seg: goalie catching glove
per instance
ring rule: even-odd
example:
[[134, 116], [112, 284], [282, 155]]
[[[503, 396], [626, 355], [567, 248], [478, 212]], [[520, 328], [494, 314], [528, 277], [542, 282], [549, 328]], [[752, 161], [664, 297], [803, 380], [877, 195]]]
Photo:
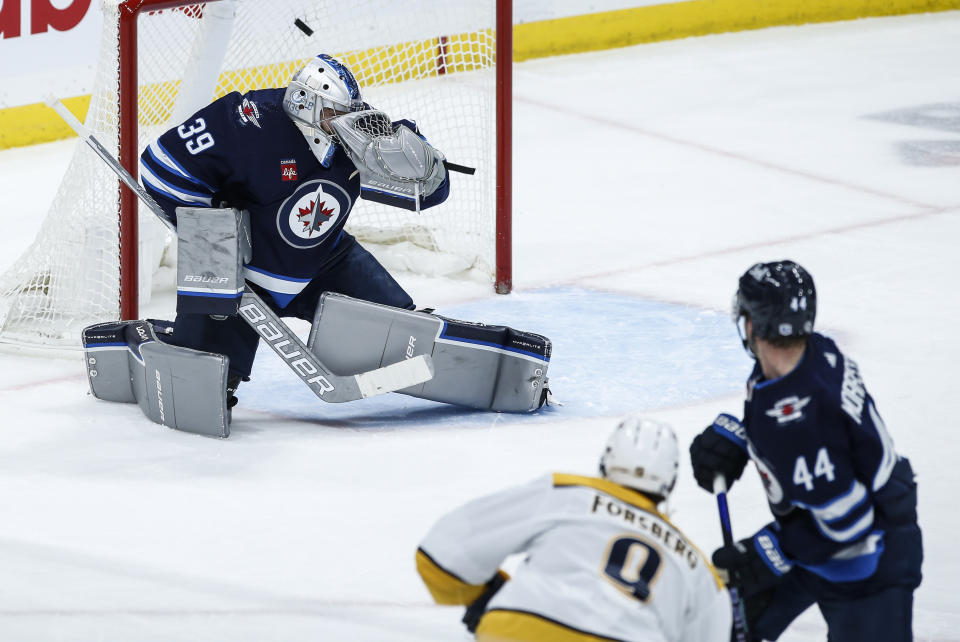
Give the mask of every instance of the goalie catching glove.
[[367, 110], [343, 115], [331, 120], [329, 124], [360, 173], [363, 198], [418, 211], [422, 200], [437, 191], [446, 179], [447, 174], [442, 153], [430, 145], [415, 129], [415, 125], [408, 121], [391, 122], [386, 114], [377, 110]]

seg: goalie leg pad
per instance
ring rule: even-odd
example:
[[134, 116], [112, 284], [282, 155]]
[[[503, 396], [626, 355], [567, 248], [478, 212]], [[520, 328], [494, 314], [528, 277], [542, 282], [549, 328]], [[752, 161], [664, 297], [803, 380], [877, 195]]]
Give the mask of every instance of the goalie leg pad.
[[398, 391], [415, 397], [487, 410], [511, 412], [527, 412], [539, 408], [545, 400], [551, 344], [547, 337], [506, 327], [460, 321], [422, 312], [409, 311], [360, 300], [327, 291], [320, 298], [307, 346], [337, 374], [348, 374], [380, 367], [422, 354], [430, 354], [435, 370], [434, 378], [422, 384]]
[[171, 345], [158, 340], [150, 323], [143, 321], [122, 321], [97, 324], [83, 329], [83, 341], [88, 379], [92, 394], [99, 399], [122, 402], [136, 402], [147, 417], [153, 421], [179, 430], [224, 438], [229, 436], [229, 415], [226, 403], [228, 357]]

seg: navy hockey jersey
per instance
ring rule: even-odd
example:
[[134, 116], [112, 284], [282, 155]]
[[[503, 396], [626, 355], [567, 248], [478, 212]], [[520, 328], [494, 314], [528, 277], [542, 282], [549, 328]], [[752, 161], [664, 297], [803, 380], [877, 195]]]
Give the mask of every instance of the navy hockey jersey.
[[[140, 173], [142, 184], [175, 224], [177, 206], [218, 207], [227, 206], [250, 211], [253, 258], [244, 268], [245, 278], [268, 291], [279, 307], [283, 308], [317, 275], [334, 255], [349, 214], [361, 193], [358, 170], [338, 146], [324, 167], [314, 156], [300, 130], [284, 112], [282, 102], [285, 89], [254, 90], [243, 95], [233, 92], [219, 99], [160, 136], [141, 154]], [[422, 202], [423, 209], [445, 201], [449, 188], [446, 182]]]
[[801, 361], [787, 376], [765, 381], [758, 362], [749, 380], [744, 415], [749, 452], [761, 475], [776, 522], [777, 534], [784, 553], [794, 562], [830, 581], [857, 581], [873, 574], [884, 548], [884, 532], [891, 524], [887, 517], [900, 508], [885, 505], [884, 489], [899, 461], [909, 470], [908, 461], [899, 460], [885, 426], [853, 360], [845, 357], [831, 339], [815, 333], [811, 336]]

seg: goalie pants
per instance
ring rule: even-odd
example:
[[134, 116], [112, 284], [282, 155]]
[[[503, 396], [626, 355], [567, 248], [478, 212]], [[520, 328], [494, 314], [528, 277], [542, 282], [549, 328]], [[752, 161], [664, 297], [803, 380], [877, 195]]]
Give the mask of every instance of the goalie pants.
[[912, 621], [913, 593], [921, 580], [922, 548], [920, 528], [915, 524], [888, 530], [885, 537], [885, 549], [876, 573], [868, 580], [845, 583], [832, 583], [799, 567], [787, 574], [783, 582], [773, 589], [771, 601], [751, 624], [750, 640], [776, 640], [789, 624], [813, 604], [817, 605], [828, 627], [828, 642], [903, 642], [912, 640]]
[[[312, 322], [319, 297], [325, 291], [332, 291], [360, 299], [406, 309], [414, 309], [414, 304], [411, 298], [378, 261], [349, 234], [344, 233], [338, 245], [338, 252], [320, 269], [307, 286], [282, 309], [277, 305], [270, 294], [255, 284], [247, 283], [280, 317], [295, 317]], [[260, 336], [238, 315], [219, 320], [205, 314], [179, 314], [176, 318], [173, 335], [166, 341], [174, 345], [227, 355], [230, 361], [230, 376], [250, 376]]]

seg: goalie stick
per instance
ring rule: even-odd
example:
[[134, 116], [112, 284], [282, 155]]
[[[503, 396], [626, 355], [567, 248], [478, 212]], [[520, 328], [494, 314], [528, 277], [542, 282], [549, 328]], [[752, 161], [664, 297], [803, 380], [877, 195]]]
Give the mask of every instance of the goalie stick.
[[[262, 299], [245, 283], [239, 311], [242, 317], [315, 394], [324, 401], [336, 403], [361, 399], [417, 385], [433, 378], [434, 371], [430, 355], [419, 355], [397, 363], [354, 375], [336, 375], [317, 358]], [[176, 228], [149, 194], [83, 124], [57, 98], [48, 98], [46, 102], [93, 150], [172, 232], [176, 234]]]
[[[723, 474], [717, 474], [714, 479], [713, 488], [716, 496], [724, 545], [729, 546], [734, 544], [726, 496], [727, 486]], [[728, 585], [733, 611], [733, 639], [737, 642], [747, 642], [749, 637], [744, 604], [739, 593], [739, 587], [732, 584]]]

